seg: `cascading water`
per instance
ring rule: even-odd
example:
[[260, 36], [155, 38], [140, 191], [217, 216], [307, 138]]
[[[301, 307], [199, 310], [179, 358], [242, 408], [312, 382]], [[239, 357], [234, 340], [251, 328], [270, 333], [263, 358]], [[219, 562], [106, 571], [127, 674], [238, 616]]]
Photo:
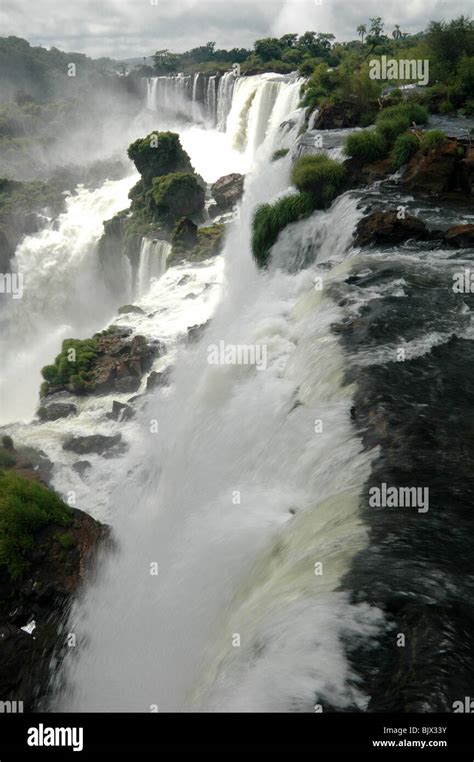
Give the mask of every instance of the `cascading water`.
[[[97, 243], [103, 232], [103, 221], [129, 205], [128, 192], [135, 180], [135, 176], [118, 181], [107, 181], [97, 190], [80, 189], [66, 200], [66, 209], [57, 222], [38, 233], [27, 236], [17, 248], [13, 264], [15, 270], [23, 275], [24, 284], [22, 299], [10, 299], [1, 312], [1, 351], [3, 362], [0, 393], [1, 406], [0, 417], [1, 422], [31, 417], [38, 402], [38, 393], [41, 381], [40, 369], [52, 359], [58, 351], [62, 340], [69, 337], [84, 337], [101, 328], [115, 309], [115, 299], [104, 284], [97, 256]], [[127, 264], [118, 258], [116, 268]]]
[[152, 279], [159, 279], [164, 273], [166, 269], [166, 261], [171, 251], [171, 246], [168, 242], [156, 239], [151, 239], [143, 238], [141, 244], [136, 282], [136, 293], [137, 297], [144, 296], [150, 288]]
[[236, 80], [236, 75], [234, 71], [224, 73], [219, 80], [217, 99], [217, 129], [220, 131], [225, 131], [226, 127], [227, 117], [231, 109], [233, 92]]
[[[379, 612], [364, 605], [353, 606], [337, 588], [355, 553], [365, 546], [366, 534], [356, 498], [370, 468], [370, 457], [363, 453], [350, 425], [351, 389], [342, 385], [343, 363], [331, 326], [340, 316], [339, 308], [313, 285], [316, 275], [335, 280], [346, 277], [352, 232], [357, 215], [355, 202], [344, 197], [332, 210], [291, 228], [293, 247], [308, 238], [308, 226], [321, 226], [317, 264], [295, 276], [277, 266], [265, 275], [257, 272], [250, 254], [250, 226], [255, 205], [287, 191], [289, 161], [268, 162], [270, 154], [282, 143], [278, 123], [296, 107], [299, 83], [258, 78], [235, 89], [231, 129], [236, 129], [251, 94], [254, 111], [246, 126], [248, 150], [264, 143], [247, 183], [239, 224], [229, 231], [225, 251], [225, 294], [203, 339], [177, 357], [171, 392], [156, 391], [142, 417], [143, 432], [150, 431], [149, 420], [158, 420], [158, 433], [146, 433], [128, 457], [127, 477], [112, 496], [118, 552], [102, 560], [99, 577], [75, 607], [68, 627], [77, 634], [79, 647], [70, 654], [63, 672], [65, 683], [55, 702], [64, 710], [119, 710], [148, 711], [155, 704], [162, 710], [311, 710], [318, 699], [340, 706], [365, 706], [366, 697], [352, 685], [353, 673], [344, 656], [343, 637], [372, 636], [380, 625]], [[223, 341], [228, 346], [258, 346], [266, 348], [264, 365], [209, 365], [209, 350]], [[294, 141], [299, 124], [296, 118], [285, 139]], [[315, 563], [324, 564], [324, 577], [315, 576]]]

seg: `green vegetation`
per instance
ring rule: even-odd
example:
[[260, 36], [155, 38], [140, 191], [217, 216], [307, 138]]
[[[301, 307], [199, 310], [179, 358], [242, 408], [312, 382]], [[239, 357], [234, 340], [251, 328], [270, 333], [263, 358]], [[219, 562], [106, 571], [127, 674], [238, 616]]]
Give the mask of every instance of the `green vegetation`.
[[0, 468], [7, 468], [12, 466], [16, 464], [16, 459], [15, 455], [6, 448], [0, 448]]
[[259, 267], [265, 267], [268, 262], [270, 250], [276, 241], [281, 230], [289, 224], [310, 215], [314, 208], [313, 200], [309, 194], [303, 193], [299, 193], [289, 196], [285, 196], [272, 205], [266, 204], [258, 207], [254, 215], [252, 226], [252, 253]]
[[90, 368], [99, 351], [99, 342], [101, 334], [97, 334], [90, 339], [83, 340], [75, 339], [67, 339], [63, 341], [61, 352], [57, 356], [53, 364], [43, 367], [41, 372], [46, 383], [42, 385], [41, 394], [47, 393], [52, 386], [67, 386], [72, 391], [77, 393], [91, 386], [91, 375]]
[[202, 210], [204, 206], [204, 191], [195, 174], [175, 172], [159, 177], [154, 177], [152, 184], [152, 197], [159, 217], [173, 221], [184, 216], [190, 216]]
[[0, 472], [0, 565], [6, 567], [11, 577], [16, 578], [25, 572], [29, 565], [28, 554], [33, 550], [35, 542], [35, 532], [48, 525], [70, 526], [72, 522], [71, 509], [53, 492], [38, 483], [20, 476], [12, 471]]
[[167, 261], [168, 266], [176, 264], [184, 259], [194, 261], [202, 261], [221, 252], [225, 231], [225, 225], [221, 223], [215, 223], [209, 226], [204, 226], [197, 229], [195, 243], [188, 245], [183, 244], [179, 239], [182, 220], [177, 223], [172, 237], [173, 247], [172, 252]]
[[313, 202], [313, 208], [322, 208], [331, 203], [339, 193], [345, 180], [345, 169], [342, 163], [330, 159], [324, 154], [301, 156], [293, 165], [292, 176], [292, 181], [299, 191], [309, 195]]
[[423, 135], [421, 143], [422, 148], [425, 153], [435, 150], [442, 147], [446, 143], [447, 139], [446, 134], [442, 131], [438, 129], [434, 129], [426, 132]]
[[390, 156], [392, 163], [393, 169], [399, 169], [406, 164], [409, 160], [420, 148], [420, 142], [414, 134], [409, 133], [405, 133], [398, 136], [395, 142], [392, 150]]
[[65, 550], [69, 550], [76, 547], [76, 542], [71, 532], [64, 532], [62, 533], [58, 533], [55, 538], [61, 547]]
[[345, 150], [348, 155], [354, 158], [367, 162], [372, 162], [383, 159], [386, 155], [387, 147], [383, 136], [378, 132], [374, 130], [364, 130], [362, 131], [353, 133], [347, 137], [345, 144]]
[[273, 153], [271, 161], [273, 162], [285, 157], [288, 153], [290, 149], [279, 149]]
[[[409, 127], [413, 124], [426, 124], [429, 116], [426, 108], [413, 101], [408, 101], [382, 109], [376, 119], [376, 130], [366, 130], [349, 135], [345, 144], [346, 153], [354, 158], [367, 162], [380, 160], [386, 157], [392, 145], [396, 143], [400, 136], [404, 136]], [[401, 151], [406, 150], [410, 140], [398, 144], [397, 155], [400, 151], [400, 155], [392, 158], [395, 163], [402, 158]], [[410, 145], [414, 145], [413, 140]]]
[[12, 437], [8, 435], [3, 435], [1, 441], [2, 441], [2, 445], [5, 449], [9, 450], [13, 450], [14, 449], [14, 445]]

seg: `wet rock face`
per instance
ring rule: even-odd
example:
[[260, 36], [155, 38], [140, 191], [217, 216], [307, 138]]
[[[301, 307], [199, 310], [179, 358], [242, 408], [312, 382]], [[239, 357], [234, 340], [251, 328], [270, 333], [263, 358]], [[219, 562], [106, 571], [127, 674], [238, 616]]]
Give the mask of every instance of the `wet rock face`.
[[[5, 565], [0, 565], [0, 701], [22, 701], [24, 712], [37, 710], [48, 689], [51, 660], [60, 660], [65, 654], [68, 646], [67, 633], [62, 628], [74, 595], [89, 574], [93, 560], [100, 545], [108, 535], [108, 529], [81, 510], [70, 508], [70, 526], [49, 523], [34, 533], [34, 544], [28, 554], [29, 567], [18, 577], [13, 578]], [[9, 468], [21, 478], [43, 484], [39, 473], [18, 450], [11, 449], [15, 462]]]
[[359, 126], [361, 113], [360, 108], [357, 103], [350, 101], [338, 101], [337, 103], [325, 105], [321, 109], [314, 124], [314, 129], [320, 130], [349, 128]]
[[120, 421], [127, 420], [131, 418], [135, 415], [135, 411], [130, 405], [114, 400], [112, 406], [112, 411], [106, 414], [109, 419]]
[[244, 179], [243, 175], [236, 173], [232, 173], [218, 179], [211, 187], [211, 191], [218, 207], [219, 211], [230, 211], [240, 199], [243, 193]]
[[424, 222], [416, 217], [408, 214], [403, 218], [399, 219], [396, 212], [392, 212], [376, 211], [361, 220], [357, 225], [356, 232], [355, 245], [360, 246], [368, 245], [372, 242], [386, 244], [398, 243], [410, 239], [427, 239], [430, 235], [428, 230]]
[[98, 434], [93, 435], [71, 437], [67, 438], [63, 444], [63, 450], [70, 451], [82, 455], [92, 453], [102, 455], [105, 457], [113, 457], [125, 451], [126, 447], [120, 434], [109, 436]]
[[474, 247], [474, 224], [468, 224], [464, 225], [460, 225], [449, 228], [445, 235], [445, 239], [448, 244], [456, 248], [463, 248]]
[[433, 196], [455, 194], [470, 195], [472, 183], [472, 169], [474, 158], [472, 154], [472, 149], [468, 149], [468, 155], [464, 157], [464, 151], [457, 139], [448, 139], [446, 143], [433, 150], [426, 152], [420, 151], [411, 158], [402, 179], [403, 186], [408, 190], [422, 195]]

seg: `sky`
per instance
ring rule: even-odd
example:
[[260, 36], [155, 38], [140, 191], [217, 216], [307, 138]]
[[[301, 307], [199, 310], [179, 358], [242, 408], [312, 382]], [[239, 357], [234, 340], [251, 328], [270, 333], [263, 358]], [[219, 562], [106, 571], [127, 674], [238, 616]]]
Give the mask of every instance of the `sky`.
[[310, 30], [332, 33], [340, 40], [355, 39], [357, 26], [374, 16], [382, 16], [389, 32], [397, 22], [404, 32], [414, 33], [425, 28], [429, 20], [449, 19], [462, 14], [472, 15], [472, 0], [320, 0], [38, 0], [0, 0], [0, 35], [13, 35], [27, 39], [33, 45], [54, 46], [67, 51], [83, 52], [93, 57], [107, 56], [118, 59], [147, 56], [159, 49], [169, 49], [177, 53], [212, 40], [216, 42], [218, 48], [251, 47], [255, 39]]

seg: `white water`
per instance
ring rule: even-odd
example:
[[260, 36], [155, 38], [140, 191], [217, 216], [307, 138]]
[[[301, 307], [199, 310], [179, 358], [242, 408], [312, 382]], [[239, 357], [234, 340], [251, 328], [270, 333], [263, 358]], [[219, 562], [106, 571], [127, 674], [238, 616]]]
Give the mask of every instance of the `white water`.
[[171, 252], [171, 245], [167, 242], [162, 240], [142, 238], [141, 249], [140, 249], [136, 288], [136, 294], [138, 298], [147, 294], [152, 284], [152, 279], [159, 279], [164, 273], [166, 269], [166, 261]]
[[[329, 327], [342, 316], [327, 295], [313, 288], [315, 276], [323, 276], [326, 285], [347, 275], [351, 236], [358, 213], [355, 202], [344, 196], [330, 211], [290, 227], [275, 247], [275, 263], [283, 262], [287, 252], [316, 239], [319, 251], [315, 266], [294, 276], [275, 266], [267, 275], [257, 272], [250, 254], [250, 224], [255, 205], [287, 191], [290, 160], [268, 163], [271, 152], [297, 135], [298, 119], [288, 132], [277, 131], [278, 123], [296, 107], [298, 85], [265, 80], [236, 88], [226, 133], [243, 136], [245, 153], [263, 147], [248, 179], [240, 219], [227, 234], [222, 298], [201, 341], [184, 349], [176, 345], [172, 389], [156, 391], [134, 424], [137, 435], [111, 500], [119, 552], [103, 560], [99, 577], [76, 606], [68, 628], [78, 636], [78, 648], [71, 652], [64, 672], [68, 688], [57, 697], [57, 707], [69, 711], [121, 710], [146, 711], [158, 704], [160, 711], [187, 710], [311, 711], [319, 699], [340, 707], [365, 705], [367, 698], [358, 691], [344, 655], [342, 638], [374, 635], [380, 625], [378, 613], [363, 606], [354, 607], [337, 588], [352, 558], [366, 543], [366, 532], [358, 507], [358, 494], [371, 466], [353, 432], [350, 417], [352, 390], [342, 384], [344, 364], [337, 340]], [[223, 340], [228, 344], [265, 344], [268, 367], [207, 365], [208, 347]], [[173, 268], [155, 284], [162, 295]], [[323, 577], [314, 575], [315, 562], [323, 563]], [[158, 433], [150, 433], [151, 420], [158, 420]], [[158, 576], [150, 574], [150, 564], [158, 563]]]
[[133, 176], [119, 181], [107, 181], [97, 190], [80, 189], [66, 200], [66, 210], [55, 224], [34, 235], [27, 236], [17, 248], [13, 266], [24, 277], [24, 290], [22, 299], [12, 299], [5, 303], [1, 315], [1, 331], [0, 348], [3, 366], [0, 382], [0, 423], [30, 417], [36, 408], [41, 380], [40, 368], [51, 362], [59, 351], [63, 339], [71, 337], [83, 338], [102, 328], [114, 310], [114, 299], [104, 285], [97, 257], [97, 243], [103, 231], [103, 222], [128, 205], [128, 191], [137, 178]]

